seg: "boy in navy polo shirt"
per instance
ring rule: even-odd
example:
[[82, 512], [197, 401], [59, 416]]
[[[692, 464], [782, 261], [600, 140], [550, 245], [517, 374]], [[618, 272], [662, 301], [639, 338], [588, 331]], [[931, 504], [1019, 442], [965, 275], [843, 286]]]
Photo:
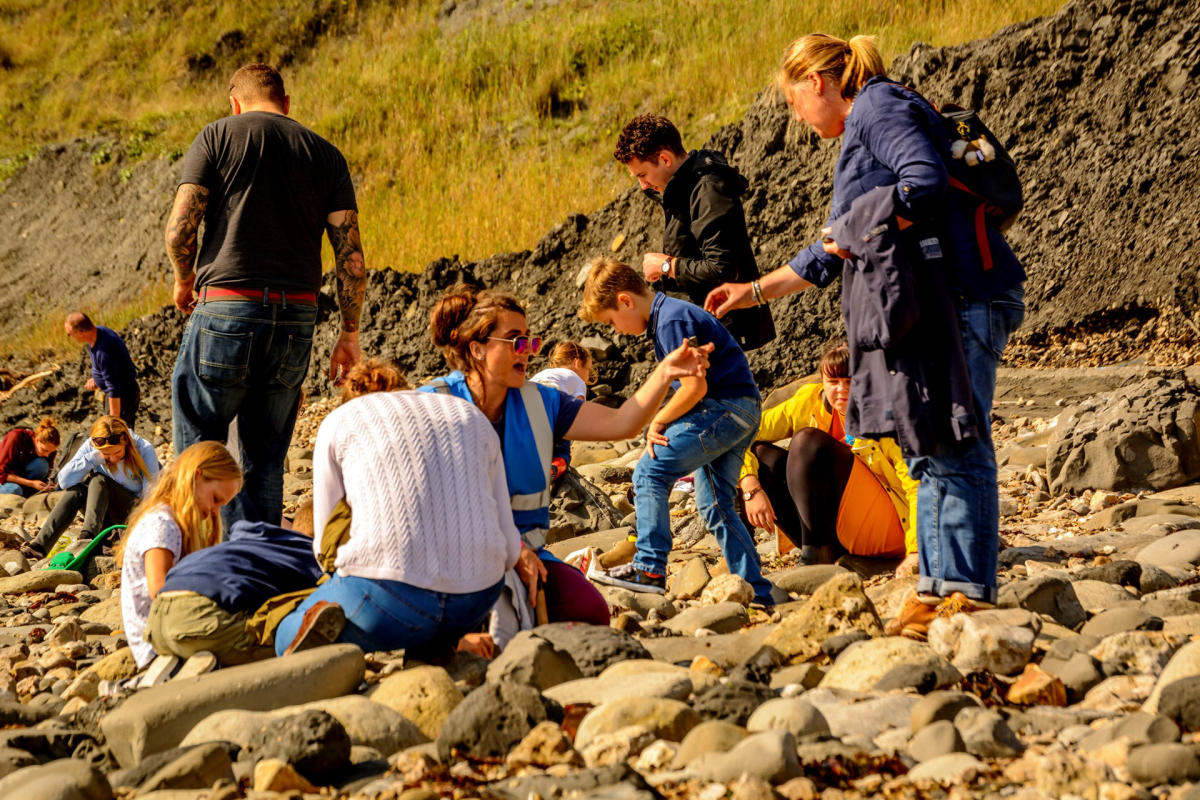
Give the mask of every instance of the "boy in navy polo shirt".
[[677, 479], [694, 472], [697, 508], [708, 529], [714, 534], [731, 571], [751, 583], [758, 603], [771, 606], [771, 585], [762, 575], [754, 540], [734, 509], [735, 492], [742, 460], [758, 429], [762, 403], [745, 355], [725, 327], [712, 315], [691, 303], [652, 292], [640, 273], [615, 260], [603, 258], [592, 264], [585, 285], [580, 317], [612, 326], [617, 332], [629, 335], [649, 334], [658, 360], [692, 336], [702, 345], [713, 344], [707, 375], [682, 378], [678, 389], [652, 419], [647, 432], [647, 450], [637, 464], [633, 476], [637, 522], [637, 553], [633, 561], [593, 577], [600, 582], [642, 592], [664, 593], [667, 559], [672, 543], [668, 498]]

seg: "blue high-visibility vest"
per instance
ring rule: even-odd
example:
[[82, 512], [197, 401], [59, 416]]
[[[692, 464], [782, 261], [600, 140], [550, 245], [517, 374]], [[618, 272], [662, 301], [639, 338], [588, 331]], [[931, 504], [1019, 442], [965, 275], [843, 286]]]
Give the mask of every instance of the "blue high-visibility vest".
[[[537, 549], [543, 547], [550, 522], [549, 506], [552, 486], [549, 475], [553, 451], [553, 429], [546, 407], [547, 393], [559, 390], [527, 381], [521, 388], [508, 390], [505, 400], [503, 440], [501, 444], [514, 522], [527, 546]], [[473, 403], [472, 395], [462, 372], [455, 371], [420, 388], [424, 391], [451, 394]]]

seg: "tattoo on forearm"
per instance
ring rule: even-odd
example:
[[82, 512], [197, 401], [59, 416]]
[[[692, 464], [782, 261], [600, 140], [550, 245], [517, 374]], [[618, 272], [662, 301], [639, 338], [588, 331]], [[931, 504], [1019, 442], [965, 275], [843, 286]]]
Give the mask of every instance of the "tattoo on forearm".
[[176, 281], [187, 281], [193, 277], [197, 252], [198, 231], [205, 212], [209, 192], [206, 188], [195, 184], [183, 184], [179, 189], [166, 229], [166, 248], [174, 270]]
[[343, 330], [350, 332], [359, 331], [361, 311], [365, 294], [366, 274], [359, 230], [357, 212], [348, 210], [339, 224], [327, 224], [326, 228], [334, 253], [339, 307], [342, 315]]

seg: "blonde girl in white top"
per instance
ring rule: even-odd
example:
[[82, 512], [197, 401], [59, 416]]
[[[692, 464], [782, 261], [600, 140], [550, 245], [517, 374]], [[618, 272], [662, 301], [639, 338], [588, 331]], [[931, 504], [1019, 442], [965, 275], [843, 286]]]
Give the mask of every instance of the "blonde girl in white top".
[[148, 665], [154, 658], [154, 649], [143, 637], [151, 602], [163, 584], [168, 570], [185, 555], [221, 541], [220, 509], [241, 490], [242, 473], [227, 449], [220, 442], [206, 441], [187, 447], [172, 464], [162, 471], [152, 489], [131, 515], [129, 527], [117, 548], [116, 557], [122, 567], [121, 604], [126, 637], [139, 668]]

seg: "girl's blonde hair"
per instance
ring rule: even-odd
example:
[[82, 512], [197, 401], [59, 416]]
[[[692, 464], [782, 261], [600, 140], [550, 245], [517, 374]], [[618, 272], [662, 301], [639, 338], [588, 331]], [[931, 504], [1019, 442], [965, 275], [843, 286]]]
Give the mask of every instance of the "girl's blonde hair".
[[219, 513], [210, 518], [203, 515], [196, 504], [196, 482], [201, 479], [221, 481], [234, 480], [241, 484], [242, 474], [238, 465], [224, 445], [215, 441], [203, 441], [188, 447], [168, 466], [161, 471], [153, 487], [133, 511], [127, 523], [126, 535], [117, 547], [115, 555], [119, 564], [122, 560], [129, 533], [147, 513], [160, 506], [166, 506], [182, 533], [182, 556], [213, 545], [221, 541], [222, 527]]
[[819, 73], [838, 83], [843, 98], [850, 101], [868, 80], [879, 75], [886, 75], [883, 60], [877, 49], [874, 36], [858, 35], [847, 41], [827, 34], [817, 33], [804, 36], [791, 43], [786, 50], [777, 79], [777, 86], [786, 96], [791, 87], [813, 73]]
[[580, 361], [587, 367], [588, 375], [585, 381], [588, 386], [596, 382], [596, 374], [590, 351], [585, 347], [577, 342], [571, 341], [564, 341], [556, 344], [547, 357], [547, 366], [553, 368], [564, 368], [573, 369], [575, 361]]
[[106, 415], [98, 418], [89, 431], [89, 438], [106, 437], [116, 434], [122, 434], [126, 450], [121, 462], [131, 467], [131, 471], [143, 480], [149, 479], [150, 474], [132, 437], [132, 433], [125, 422], [118, 417]]

